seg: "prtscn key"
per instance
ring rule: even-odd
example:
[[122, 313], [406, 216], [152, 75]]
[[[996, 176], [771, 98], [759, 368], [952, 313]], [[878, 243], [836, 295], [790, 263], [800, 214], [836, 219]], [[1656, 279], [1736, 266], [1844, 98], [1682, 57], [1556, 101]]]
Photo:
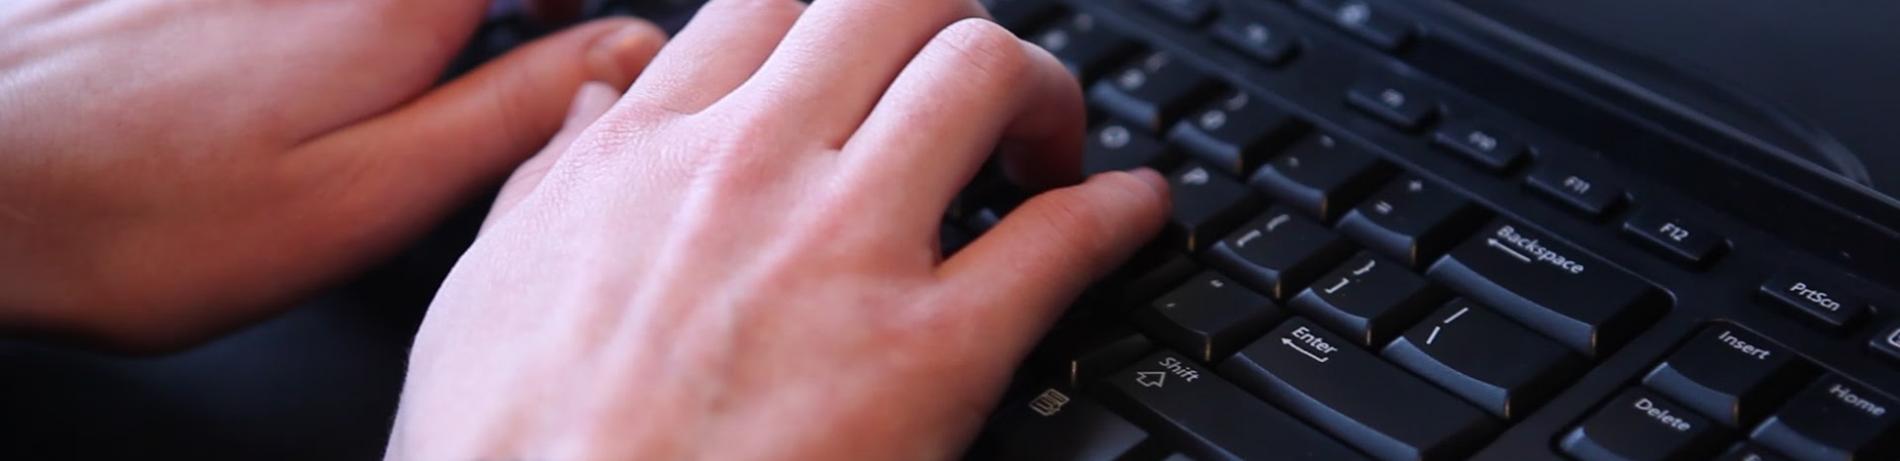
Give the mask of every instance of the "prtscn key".
[[1835, 280], [1803, 272], [1783, 271], [1770, 278], [1758, 291], [1761, 296], [1772, 303], [1778, 304], [1800, 318], [1808, 321], [1831, 333], [1841, 333], [1855, 325], [1865, 316], [1868, 310], [1867, 303], [1858, 296], [1842, 289]]

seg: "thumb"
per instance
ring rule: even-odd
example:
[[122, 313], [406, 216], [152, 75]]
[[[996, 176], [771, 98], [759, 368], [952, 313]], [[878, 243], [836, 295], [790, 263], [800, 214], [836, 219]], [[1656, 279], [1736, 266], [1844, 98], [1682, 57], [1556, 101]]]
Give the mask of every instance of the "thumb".
[[959, 297], [957, 305], [969, 310], [979, 331], [994, 332], [1012, 340], [1030, 341], [1091, 282], [1118, 266], [1158, 232], [1169, 208], [1168, 182], [1153, 170], [1141, 169], [1131, 172], [1110, 172], [1097, 175], [1080, 185], [1054, 190], [1034, 197], [1005, 217], [997, 226], [947, 260], [939, 270], [945, 289]]
[[660, 29], [641, 20], [620, 19], [595, 21], [527, 44], [394, 110], [306, 143], [295, 150], [290, 170], [327, 190], [325, 208], [347, 216], [375, 215], [399, 225], [418, 226], [447, 211], [472, 192], [488, 186], [543, 145], [561, 127], [576, 93], [588, 81], [606, 82], [616, 88], [626, 88], [662, 46], [666, 36]]

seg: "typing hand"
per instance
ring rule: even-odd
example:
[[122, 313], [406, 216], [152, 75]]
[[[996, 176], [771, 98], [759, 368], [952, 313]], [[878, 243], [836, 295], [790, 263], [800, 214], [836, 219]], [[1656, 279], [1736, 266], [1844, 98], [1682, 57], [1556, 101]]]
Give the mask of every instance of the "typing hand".
[[397, 248], [470, 194], [498, 181], [558, 130], [575, 91], [585, 80], [627, 86], [665, 38], [653, 26], [627, 20], [589, 23], [532, 44], [444, 87], [430, 89], [483, 16], [484, 0], [233, 0], [165, 1], [8, 0], [0, 3], [0, 328], [81, 337], [122, 349], [146, 350], [178, 347], [259, 318]]
[[605, 86], [584, 89], [563, 135], [512, 179], [483, 233], [442, 287], [417, 338], [390, 453], [394, 459], [943, 459], [960, 453], [1035, 337], [1090, 280], [1116, 265], [1159, 228], [1166, 210], [1166, 183], [1154, 172], [1109, 173], [1034, 197], [976, 242], [945, 260], [936, 251], [940, 217], [954, 194], [974, 173], [1000, 137], [1020, 177], [1072, 181], [1078, 168], [1084, 121], [1080, 90], [1054, 58], [983, 19], [974, 4], [963, 0], [822, 0], [807, 8], [791, 0], [714, 0], [661, 54], [622, 99]]

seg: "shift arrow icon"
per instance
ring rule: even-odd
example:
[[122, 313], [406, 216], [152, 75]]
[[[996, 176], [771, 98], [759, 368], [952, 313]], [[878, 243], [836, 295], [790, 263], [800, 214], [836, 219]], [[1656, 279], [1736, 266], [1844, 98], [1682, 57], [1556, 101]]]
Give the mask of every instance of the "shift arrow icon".
[[1158, 371], [1145, 371], [1137, 373], [1136, 382], [1142, 386], [1155, 388], [1162, 387], [1165, 382], [1166, 373]]

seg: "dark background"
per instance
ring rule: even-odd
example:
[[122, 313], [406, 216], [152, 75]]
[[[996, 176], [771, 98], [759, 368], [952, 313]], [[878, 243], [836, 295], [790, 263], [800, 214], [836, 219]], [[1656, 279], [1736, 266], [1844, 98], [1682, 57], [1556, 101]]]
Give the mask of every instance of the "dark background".
[[1854, 181], [1867, 183], [1890, 197], [1900, 198], [1900, 2], [1880, 1], [1749, 0], [1455, 0], [1490, 16], [1505, 18], [1520, 31], [1542, 38], [1583, 38], [1649, 58], [1762, 100], [1827, 132], [1851, 150], [1865, 169], [1865, 176]]
[[[439, 280], [471, 236], [481, 208], [475, 206], [417, 247], [356, 281], [326, 293], [283, 316], [188, 352], [157, 358], [117, 358], [14, 341], [0, 341], [0, 458], [369, 459], [380, 458], [399, 392], [409, 340]], [[1893, 196], [1900, 193], [1900, 121], [1892, 113], [1900, 107], [1900, 53], [1900, 2], [1830, 2], [1806, 0], [1599, 0], [1576, 2], [1538, 0], [1459, 0], [1504, 18], [1535, 35], [1562, 32], [1637, 52], [1742, 89], [1824, 128], [1857, 154], [1875, 184]], [[538, 31], [520, 21], [503, 20], [488, 26], [464, 62], [473, 63]], [[653, 14], [675, 27], [682, 18], [675, 7], [662, 3], [620, 6], [620, 11]]]

